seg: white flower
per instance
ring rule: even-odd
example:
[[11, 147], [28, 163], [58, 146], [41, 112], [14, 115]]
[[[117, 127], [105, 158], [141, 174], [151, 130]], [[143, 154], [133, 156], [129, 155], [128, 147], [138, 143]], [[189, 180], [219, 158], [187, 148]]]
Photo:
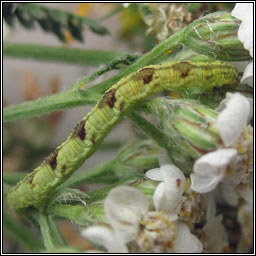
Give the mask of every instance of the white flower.
[[237, 93], [235, 94], [227, 94], [227, 99], [221, 103], [220, 108], [223, 108], [223, 104], [226, 105], [223, 111], [218, 115], [217, 122], [217, 127], [220, 133], [221, 138], [224, 144], [224, 147], [203, 156], [196, 161], [193, 168], [193, 174], [191, 174], [191, 188], [199, 193], [205, 193], [214, 190], [220, 181], [226, 185], [232, 186], [235, 191], [246, 200], [251, 200], [251, 195], [248, 194], [249, 188], [248, 186], [252, 175], [253, 132], [250, 126], [247, 127], [247, 123], [250, 115], [250, 103], [247, 98]]
[[188, 227], [184, 224], [179, 222], [172, 216], [159, 211], [149, 211], [149, 204], [147, 199], [140, 190], [126, 186], [121, 186], [111, 190], [105, 201], [104, 206], [107, 220], [111, 227], [111, 228], [96, 226], [89, 227], [82, 232], [83, 235], [90, 240], [105, 247], [110, 252], [119, 252], [123, 253], [127, 252], [126, 243], [129, 243], [129, 247], [132, 252], [154, 252], [158, 253], [165, 252], [190, 252], [194, 253], [202, 251], [202, 246], [200, 241], [195, 236], [191, 234]]
[[93, 242], [100, 245], [105, 247], [109, 253], [128, 253], [128, 250], [125, 244], [117, 234], [110, 228], [102, 226], [92, 226], [82, 230], [81, 235]]
[[[250, 102], [247, 98], [242, 95], [238, 93], [233, 94], [231, 93], [227, 93], [226, 97], [227, 98], [220, 103], [219, 109], [223, 109], [221, 113], [217, 116], [217, 126], [225, 146], [229, 146], [233, 144], [237, 140], [241, 134], [242, 130], [246, 127], [251, 111], [251, 106]], [[222, 106], [225, 105], [225, 108]]]
[[196, 193], [190, 189], [190, 179], [188, 178], [186, 179], [184, 175], [176, 166], [172, 164], [168, 155], [167, 151], [161, 148], [158, 157], [160, 168], [156, 168], [148, 171], [146, 174], [147, 178], [157, 181], [161, 181], [157, 187], [154, 193], [153, 198], [154, 205], [156, 210], [163, 210], [173, 215], [177, 214], [179, 219], [186, 222], [187, 224], [191, 224], [200, 221], [203, 209], [201, 200], [203, 199], [200, 194]]
[[193, 169], [194, 173], [191, 176], [191, 188], [196, 191], [200, 193], [206, 193], [215, 189], [218, 184], [223, 178], [225, 174], [226, 169], [230, 162], [234, 160], [238, 152], [234, 149], [219, 149], [215, 151], [207, 154], [203, 156], [195, 162]]
[[105, 200], [104, 207], [106, 217], [108, 221], [112, 227], [120, 236], [124, 238], [125, 242], [129, 242], [133, 240], [136, 236], [138, 232], [139, 228], [139, 220], [148, 212], [149, 204], [147, 199], [141, 191], [137, 189], [131, 187], [125, 186], [121, 186], [111, 190], [109, 194]]
[[161, 168], [152, 169], [147, 172], [146, 175], [149, 179], [158, 181], [162, 181], [157, 187], [154, 193], [153, 198], [154, 205], [156, 210], [164, 210], [170, 212], [174, 210], [181, 200], [184, 189], [185, 181], [185, 177], [181, 171], [173, 164], [163, 165], [162, 164]]
[[[253, 56], [253, 26], [254, 22], [253, 13], [254, 6], [253, 8], [253, 3], [237, 3], [235, 7], [232, 12], [232, 16], [233, 16], [242, 21], [242, 22], [238, 31], [238, 37], [240, 41], [244, 44], [244, 48], [248, 50], [252, 58]], [[241, 82], [246, 83], [252, 86], [253, 86], [253, 62], [250, 62], [245, 69]]]

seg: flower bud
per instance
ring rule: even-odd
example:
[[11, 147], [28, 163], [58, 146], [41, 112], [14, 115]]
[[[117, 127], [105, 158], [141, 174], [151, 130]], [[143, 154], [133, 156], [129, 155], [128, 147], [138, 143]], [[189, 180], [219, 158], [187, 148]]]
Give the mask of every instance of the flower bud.
[[158, 167], [158, 157], [159, 147], [154, 141], [150, 140], [140, 140], [138, 141], [133, 141], [127, 144], [119, 153], [115, 160], [115, 173], [119, 176], [128, 176], [134, 173], [135, 174], [141, 171], [150, 169]]
[[185, 33], [185, 42], [186, 46], [201, 54], [202, 54], [218, 59], [226, 61], [241, 61], [250, 60], [250, 55], [248, 51], [244, 49], [243, 45], [238, 38], [237, 33], [241, 22], [234, 17], [230, 13], [222, 12], [217, 12], [207, 15], [200, 19], [192, 23], [186, 28]]
[[186, 173], [189, 173], [192, 169], [194, 161], [203, 155], [216, 149], [223, 145], [216, 124], [216, 120], [218, 113], [208, 107], [199, 104], [194, 101], [189, 100], [172, 100], [165, 98], [160, 98], [153, 101], [153, 104], [150, 106], [153, 111], [160, 119], [163, 126], [164, 133], [170, 138], [170, 147], [171, 151], [168, 152], [176, 165]]

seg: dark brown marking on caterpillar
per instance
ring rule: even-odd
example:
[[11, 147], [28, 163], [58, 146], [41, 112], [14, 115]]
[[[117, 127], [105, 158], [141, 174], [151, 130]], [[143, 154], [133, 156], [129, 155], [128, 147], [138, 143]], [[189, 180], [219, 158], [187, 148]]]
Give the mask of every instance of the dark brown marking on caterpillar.
[[155, 83], [153, 87], [156, 88], [159, 86], [159, 83]]
[[121, 102], [120, 105], [120, 111], [122, 112], [124, 109], [124, 102]]
[[92, 144], [95, 144], [96, 140], [95, 142], [95, 134], [93, 134], [91, 140]]
[[188, 76], [190, 69], [187, 70], [181, 73], [181, 77], [184, 78]]
[[178, 63], [178, 65], [181, 64], [186, 64], [191, 65], [191, 63], [186, 61], [180, 61], [182, 62]]
[[116, 101], [117, 100], [115, 96], [116, 90], [115, 88], [112, 89], [106, 92], [101, 100], [98, 105], [99, 108], [104, 108], [106, 103], [110, 108], [113, 108]]
[[[191, 69], [194, 68], [194, 65], [191, 63], [185, 61], [181, 62], [183, 64], [181, 65], [180, 63], [176, 63], [172, 66], [173, 70], [180, 72], [183, 71], [181, 74], [181, 76], [182, 78], [182, 74], [186, 77]], [[160, 70], [163, 69], [167, 69], [164, 67], [162, 68], [160, 68]]]
[[145, 77], [143, 77], [143, 80], [144, 84], [147, 84], [151, 82], [152, 80], [153, 75], [155, 71], [153, 70], [155, 69], [150, 68], [146, 68], [142, 70], [144, 75], [145, 72]]
[[145, 84], [146, 84], [150, 83], [152, 79], [152, 75], [148, 75], [148, 76], [143, 78], [144, 85]]
[[32, 175], [29, 180], [29, 184], [30, 183], [32, 188], [36, 185], [32, 183], [34, 182], [33, 181], [34, 175]]
[[143, 79], [143, 83], [146, 84], [150, 83], [152, 81], [153, 75], [155, 71], [153, 68], [145, 68], [141, 69], [139, 72], [135, 73], [132, 77], [132, 80], [139, 81], [137, 80]]
[[61, 172], [64, 177], [65, 173], [66, 165], [65, 164], [61, 166], [63, 167], [61, 169], [63, 170]]
[[207, 75], [205, 76], [206, 80], [210, 80], [213, 76], [212, 73], [211, 75]]
[[74, 134], [80, 138], [82, 140], [84, 140], [86, 136], [85, 126], [86, 120], [83, 120], [79, 122], [75, 128], [74, 133]]
[[49, 164], [53, 171], [54, 170], [55, 170], [57, 166], [57, 159], [58, 151], [60, 150], [56, 149], [53, 153], [51, 153], [50, 157], [49, 155], [48, 162]]

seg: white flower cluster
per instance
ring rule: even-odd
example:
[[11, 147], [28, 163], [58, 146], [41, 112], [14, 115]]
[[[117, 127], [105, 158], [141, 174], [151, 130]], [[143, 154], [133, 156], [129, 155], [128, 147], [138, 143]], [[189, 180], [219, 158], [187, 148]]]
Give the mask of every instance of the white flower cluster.
[[145, 5], [147, 5], [151, 14], [142, 15], [143, 21], [147, 24], [148, 28], [147, 33], [151, 33], [151, 32], [155, 33], [158, 40], [161, 41], [165, 40], [169, 35], [177, 31], [186, 26], [186, 24], [190, 23], [192, 19], [192, 14], [187, 11], [186, 4], [182, 3], [149, 3]]
[[[251, 187], [253, 162], [253, 131], [251, 126], [247, 126], [247, 122], [251, 118], [250, 114], [252, 109], [251, 101], [238, 93], [232, 94], [228, 93], [226, 99], [220, 104], [221, 108], [224, 103], [225, 107], [218, 116], [217, 121], [217, 125], [224, 147], [204, 155], [195, 162], [193, 170], [194, 172], [191, 176], [192, 189], [199, 193], [206, 193], [214, 190], [220, 182], [226, 187], [230, 185], [230, 189], [234, 190], [241, 196], [250, 203], [252, 203], [253, 192]], [[237, 193], [233, 193], [234, 196]]]
[[[190, 232], [188, 225], [178, 219], [178, 215], [172, 211], [166, 211], [160, 207], [158, 210], [152, 211], [149, 210], [149, 201], [141, 191], [135, 188], [126, 186], [121, 186], [111, 190], [105, 201], [104, 206], [106, 217], [110, 227], [98, 226], [92, 226], [82, 231], [82, 235], [91, 241], [104, 246], [109, 253], [126, 253], [130, 252], [159, 253], [165, 252], [166, 253], [174, 252], [179, 253], [198, 253], [202, 251], [202, 245], [198, 238]], [[182, 190], [182, 186], [177, 186], [177, 182], [175, 186], [178, 193]], [[158, 199], [154, 199], [154, 203], [158, 205]], [[173, 206], [175, 206], [171, 199], [170, 201]], [[183, 174], [180, 172], [178, 177]]]
[[[235, 7], [232, 12], [232, 16], [233, 16], [242, 21], [242, 22], [238, 31], [238, 37], [240, 41], [244, 44], [244, 48], [248, 50], [250, 54], [251, 57], [253, 57], [253, 26], [254, 22], [253, 17], [253, 10], [254, 8], [253, 3], [237, 3]], [[253, 86], [253, 61], [251, 61], [247, 66], [245, 69], [241, 82], [248, 84], [252, 86]]]
[[[194, 163], [193, 172], [189, 178], [185, 178], [184, 174], [168, 160], [167, 154], [162, 153], [159, 157], [160, 168], [150, 170], [146, 173], [146, 177], [159, 183], [154, 192], [152, 205], [141, 191], [132, 187], [122, 186], [112, 189], [105, 200], [104, 207], [106, 218], [109, 225], [105, 226], [93, 226], [83, 230], [82, 235], [94, 243], [104, 246], [109, 253], [126, 253], [130, 252], [143, 253], [221, 253], [228, 248], [227, 234], [222, 223], [222, 215], [216, 216], [216, 212], [213, 192], [218, 188], [222, 191], [224, 199], [233, 205], [237, 205], [239, 197], [248, 202], [240, 208], [238, 219], [242, 226], [242, 232], [244, 236], [239, 245], [240, 248], [246, 248], [250, 242], [251, 233], [247, 231], [251, 228], [245, 220], [250, 215], [253, 201], [253, 131], [249, 123], [252, 117], [252, 101], [238, 93], [227, 93], [226, 99], [220, 103], [216, 125], [221, 138], [223, 147], [204, 155]], [[232, 14], [242, 21], [238, 36], [253, 57], [253, 49], [251, 32], [253, 4], [237, 4]], [[241, 82], [247, 82], [252, 73], [252, 64], [248, 64]], [[200, 222], [202, 216], [206, 216], [206, 224], [200, 229], [194, 229], [195, 224]]]

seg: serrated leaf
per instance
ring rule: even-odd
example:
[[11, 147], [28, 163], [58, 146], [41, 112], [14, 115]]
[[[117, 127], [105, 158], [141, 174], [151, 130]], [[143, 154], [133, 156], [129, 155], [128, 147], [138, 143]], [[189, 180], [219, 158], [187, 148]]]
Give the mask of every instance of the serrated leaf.
[[24, 9], [25, 7], [27, 12], [31, 17], [32, 18], [38, 20], [43, 19], [45, 17], [45, 13], [43, 9], [39, 8], [35, 5], [33, 6], [29, 6], [28, 8], [28, 6], [24, 4]]
[[68, 26], [69, 30], [74, 38], [82, 42], [83, 42], [82, 30], [83, 30], [82, 24], [81, 21], [77, 21], [70, 16], [68, 19]]
[[7, 23], [11, 26], [13, 26], [14, 22], [15, 15], [13, 15], [14, 9], [14, 5], [11, 3], [3, 3], [3, 17]]
[[32, 28], [34, 26], [34, 22], [26, 13], [22, 12], [22, 10], [21, 9], [17, 9], [15, 13], [19, 21], [24, 27], [28, 28]]
[[42, 19], [38, 19], [37, 21], [43, 31], [44, 30], [45, 32], [49, 32], [50, 31], [50, 27], [51, 27], [48, 20], [44, 18], [40, 18]]
[[15, 17], [17, 17], [18, 21], [25, 27], [29, 29], [33, 28], [34, 22], [36, 21], [44, 32], [50, 32], [54, 34], [63, 42], [65, 42], [65, 38], [64, 31], [68, 30], [70, 32], [74, 39], [83, 42], [83, 24], [87, 25], [92, 32], [102, 35], [108, 34], [108, 30], [104, 27], [92, 19], [85, 17], [78, 16], [72, 13], [39, 5], [34, 3], [3, 3], [3, 16], [7, 23], [11, 26], [15, 25], [14, 24]]

